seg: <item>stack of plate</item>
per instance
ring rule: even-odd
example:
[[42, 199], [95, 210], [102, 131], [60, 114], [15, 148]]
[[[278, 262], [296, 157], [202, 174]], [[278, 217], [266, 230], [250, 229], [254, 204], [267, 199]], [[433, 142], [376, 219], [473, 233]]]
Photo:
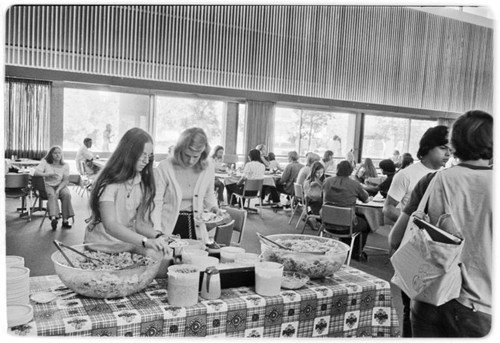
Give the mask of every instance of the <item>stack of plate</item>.
[[24, 267], [24, 258], [20, 256], [8, 255], [10, 256], [6, 256], [6, 266], [7, 268], [12, 267]]
[[25, 267], [8, 267], [7, 270], [7, 304], [29, 304], [29, 278], [30, 270]]
[[15, 304], [7, 304], [7, 313], [8, 327], [13, 327], [25, 324], [29, 322], [33, 319], [33, 309], [31, 305]]

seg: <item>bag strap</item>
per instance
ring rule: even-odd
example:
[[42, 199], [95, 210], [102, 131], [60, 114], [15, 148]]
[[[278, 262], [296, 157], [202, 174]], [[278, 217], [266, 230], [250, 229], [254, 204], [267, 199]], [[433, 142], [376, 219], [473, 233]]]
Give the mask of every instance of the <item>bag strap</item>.
[[427, 205], [427, 203], [430, 197], [430, 195], [435, 183], [438, 176], [438, 172], [435, 172], [435, 174], [432, 178], [428, 185], [424, 194], [422, 197], [418, 207], [416, 211], [419, 212], [424, 212]]

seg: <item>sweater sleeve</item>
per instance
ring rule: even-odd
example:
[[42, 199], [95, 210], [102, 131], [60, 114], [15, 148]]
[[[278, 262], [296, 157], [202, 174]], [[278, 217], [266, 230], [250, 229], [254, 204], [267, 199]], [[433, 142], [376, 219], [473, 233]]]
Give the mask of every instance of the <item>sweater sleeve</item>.
[[167, 185], [167, 182], [164, 167], [165, 169], [165, 164], [161, 164], [156, 168], [154, 170], [155, 182], [156, 188], [156, 192], [154, 200], [155, 207], [152, 215], [152, 219], [155, 229], [161, 230], [161, 216], [163, 204], [163, 200]]

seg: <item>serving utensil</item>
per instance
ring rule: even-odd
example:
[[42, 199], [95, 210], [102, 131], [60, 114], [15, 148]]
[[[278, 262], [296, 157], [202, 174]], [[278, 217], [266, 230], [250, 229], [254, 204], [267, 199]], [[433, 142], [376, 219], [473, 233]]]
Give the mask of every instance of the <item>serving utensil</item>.
[[65, 258], [67, 259], [65, 254], [64, 254], [60, 248], [63, 247], [72, 251], [84, 257], [89, 261], [93, 262], [95, 264], [96, 262], [102, 264], [103, 262], [97, 258], [91, 257], [85, 254], [78, 250], [64, 244], [63, 243], [56, 240], [54, 240], [54, 243], [62, 253]]
[[282, 249], [295, 252], [296, 253], [302, 253], [318, 255], [324, 255], [325, 253], [326, 252], [318, 251], [296, 251], [272, 240], [266, 237], [259, 233], [256, 233], [259, 238], [263, 240], [271, 243]]
[[66, 260], [71, 267], [75, 268], [75, 267], [71, 261], [64, 252], [59, 244], [59, 242], [55, 240], [54, 243], [57, 248], [61, 253], [62, 255]]

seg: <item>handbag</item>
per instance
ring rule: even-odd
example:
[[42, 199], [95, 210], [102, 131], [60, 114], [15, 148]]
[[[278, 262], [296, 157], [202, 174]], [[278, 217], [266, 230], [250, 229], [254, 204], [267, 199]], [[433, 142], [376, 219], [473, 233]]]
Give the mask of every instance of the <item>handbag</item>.
[[445, 214], [441, 215], [436, 225], [429, 224], [428, 216], [424, 212], [432, 190], [437, 180], [441, 176], [439, 172], [430, 182], [422, 198], [416, 211], [411, 215], [401, 244], [391, 258], [395, 273], [391, 281], [409, 296], [412, 300], [416, 300], [439, 306], [460, 296], [462, 280], [460, 258], [464, 243], [454, 223], [452, 214]]

